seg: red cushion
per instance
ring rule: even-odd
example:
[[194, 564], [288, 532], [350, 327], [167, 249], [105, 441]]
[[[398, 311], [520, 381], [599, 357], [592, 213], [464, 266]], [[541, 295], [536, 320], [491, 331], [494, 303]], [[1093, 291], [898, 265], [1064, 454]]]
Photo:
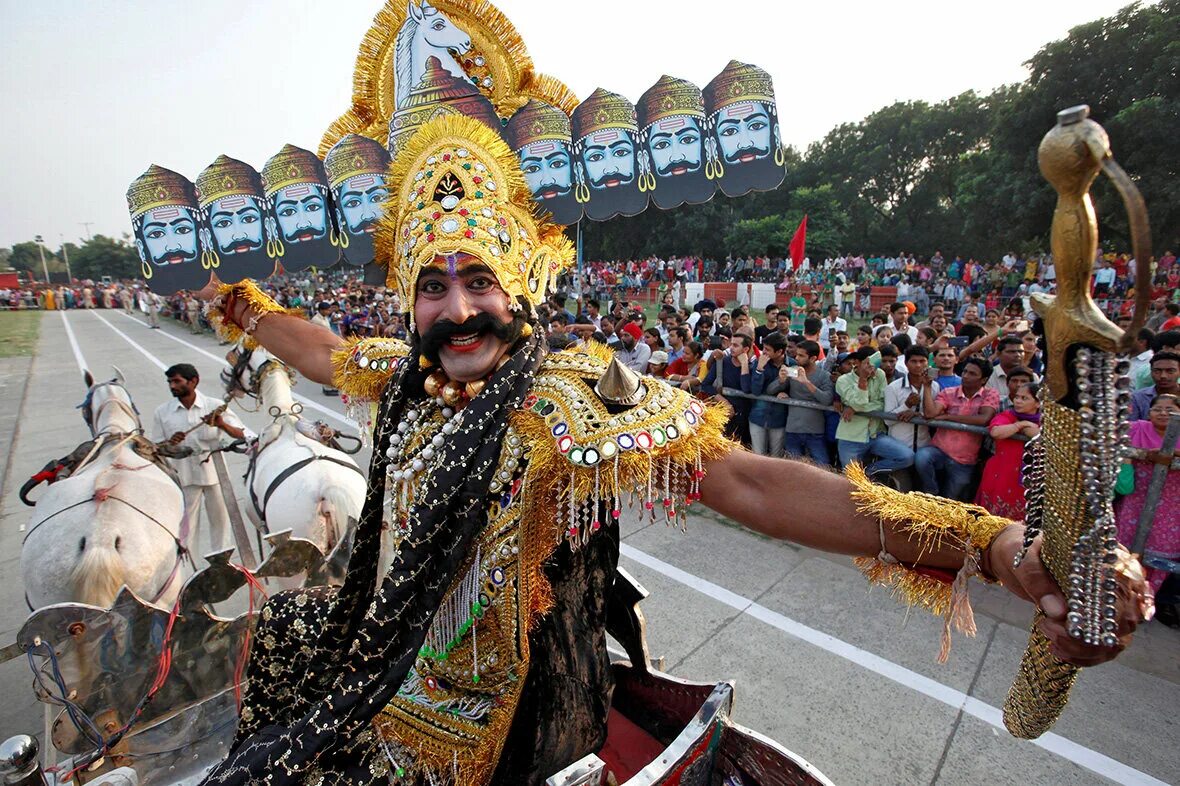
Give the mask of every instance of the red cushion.
[[597, 755], [606, 763], [607, 773], [613, 773], [618, 783], [624, 783], [663, 753], [665, 747], [656, 739], [612, 707], [609, 713], [607, 722], [608, 732], [606, 743]]

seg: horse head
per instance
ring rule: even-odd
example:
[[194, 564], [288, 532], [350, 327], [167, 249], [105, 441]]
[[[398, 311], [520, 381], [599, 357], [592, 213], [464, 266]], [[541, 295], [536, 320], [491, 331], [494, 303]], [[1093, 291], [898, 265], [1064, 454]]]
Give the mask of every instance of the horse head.
[[87, 396], [77, 408], [81, 409], [84, 421], [90, 429], [92, 436], [115, 433], [131, 433], [143, 430], [139, 418], [139, 413], [125, 384], [125, 378], [119, 368], [112, 366], [115, 376], [107, 381], [96, 383], [90, 371], [84, 371], [83, 378], [87, 388]]
[[236, 398], [246, 397], [259, 398], [263, 378], [272, 372], [282, 370], [287, 372], [288, 379], [291, 379], [291, 368], [261, 347], [251, 349], [239, 343], [226, 356], [229, 367], [221, 372], [220, 378], [225, 386], [227, 395]]
[[432, 56], [438, 57], [443, 66], [454, 76], [466, 79], [466, 75], [456, 57], [464, 55], [472, 49], [472, 42], [468, 33], [457, 26], [440, 10], [431, 5], [429, 0], [422, 0], [420, 5], [413, 0], [409, 0], [406, 18], [396, 38], [394, 65], [396, 89], [397, 94], [395, 104], [397, 108], [404, 107], [410, 91], [418, 84], [425, 70], [427, 59]]

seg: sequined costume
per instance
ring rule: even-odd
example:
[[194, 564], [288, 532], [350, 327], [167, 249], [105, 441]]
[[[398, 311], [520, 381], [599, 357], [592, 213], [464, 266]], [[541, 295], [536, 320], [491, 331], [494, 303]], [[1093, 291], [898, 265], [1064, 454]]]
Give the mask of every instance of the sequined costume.
[[[461, 392], [402, 343], [373, 338], [348, 344], [335, 353], [336, 385], [358, 411], [378, 398], [367, 499], [344, 587], [286, 592], [266, 604], [252, 659], [234, 753], [209, 779], [214, 783], [405, 783], [534, 784], [603, 744], [610, 701], [609, 665], [605, 649], [606, 596], [618, 559], [618, 518], [629, 503], [654, 519], [678, 523], [698, 496], [703, 464], [733, 448], [721, 434], [726, 415], [663, 383], [638, 379], [613, 362], [609, 349], [548, 353], [540, 337], [527, 330], [503, 364], [484, 384]], [[393, 181], [402, 184], [377, 240], [386, 257], [401, 260], [389, 273], [405, 304], [412, 304], [418, 273], [437, 258], [463, 251], [486, 261], [529, 325], [552, 277], [569, 262], [569, 244], [559, 230], [533, 218], [515, 159], [505, 145], [476, 121], [446, 117], [420, 130], [394, 164]], [[377, 548], [383, 528], [393, 537], [393, 564], [380, 576]]]

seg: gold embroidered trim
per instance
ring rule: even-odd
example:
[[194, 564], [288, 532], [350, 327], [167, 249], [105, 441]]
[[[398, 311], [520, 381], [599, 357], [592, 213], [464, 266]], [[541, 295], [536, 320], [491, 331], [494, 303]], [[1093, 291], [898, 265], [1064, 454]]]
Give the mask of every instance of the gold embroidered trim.
[[235, 284], [223, 284], [218, 287], [218, 296], [208, 304], [205, 310], [206, 316], [219, 338], [232, 343], [242, 342], [248, 349], [256, 349], [260, 345], [244, 329], [227, 318], [224, 308], [226, 302], [229, 298], [247, 303], [255, 313], [252, 320], [256, 325], [262, 317], [271, 314], [284, 314], [304, 319], [306, 315], [299, 309], [286, 309], [281, 306], [251, 280], [246, 279]]
[[351, 399], [373, 402], [378, 401], [386, 384], [396, 369], [397, 361], [409, 354], [408, 345], [402, 340], [390, 338], [352, 338], [345, 341], [341, 347], [333, 351], [331, 358], [334, 375], [334, 386]]

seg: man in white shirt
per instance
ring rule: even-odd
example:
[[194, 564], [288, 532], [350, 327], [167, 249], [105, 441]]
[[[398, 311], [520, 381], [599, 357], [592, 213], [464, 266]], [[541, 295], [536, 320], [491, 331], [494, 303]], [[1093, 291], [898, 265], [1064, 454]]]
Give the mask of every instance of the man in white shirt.
[[905, 334], [909, 337], [912, 344], [917, 344], [917, 329], [908, 323], [909, 317], [909, 310], [905, 303], [899, 302], [895, 302], [890, 307], [890, 312], [892, 323], [893, 335]]
[[834, 338], [836, 333], [847, 330], [847, 321], [839, 316], [839, 305], [828, 305], [827, 315], [822, 321], [822, 325], [819, 336], [819, 341], [826, 354], [831, 348], [831, 342]]
[[167, 368], [165, 375], [174, 400], [161, 405], [155, 410], [153, 434], [156, 440], [192, 448], [194, 452], [190, 457], [169, 460], [178, 475], [183, 491], [190, 530], [186, 547], [195, 550], [199, 548], [198, 526], [202, 503], [210, 525], [210, 549], [214, 552], [230, 548], [228, 512], [218, 484], [216, 472], [211, 462], [204, 461], [209, 450], [219, 447], [222, 431], [235, 439], [254, 436], [233, 412], [227, 409], [220, 413], [214, 412], [224, 403], [220, 400], [205, 396], [197, 390], [200, 375], [192, 364], [180, 363]]
[[929, 365], [925, 347], [910, 346], [905, 353], [906, 376], [889, 384], [886, 389], [884, 411], [898, 416], [900, 421], [889, 423], [889, 435], [911, 449], [915, 450], [926, 445], [930, 439], [930, 429], [924, 425], [914, 425], [909, 422], [914, 416], [923, 416], [923, 391], [928, 385], [931, 389], [931, 400], [942, 391], [939, 385], [928, 372]]

